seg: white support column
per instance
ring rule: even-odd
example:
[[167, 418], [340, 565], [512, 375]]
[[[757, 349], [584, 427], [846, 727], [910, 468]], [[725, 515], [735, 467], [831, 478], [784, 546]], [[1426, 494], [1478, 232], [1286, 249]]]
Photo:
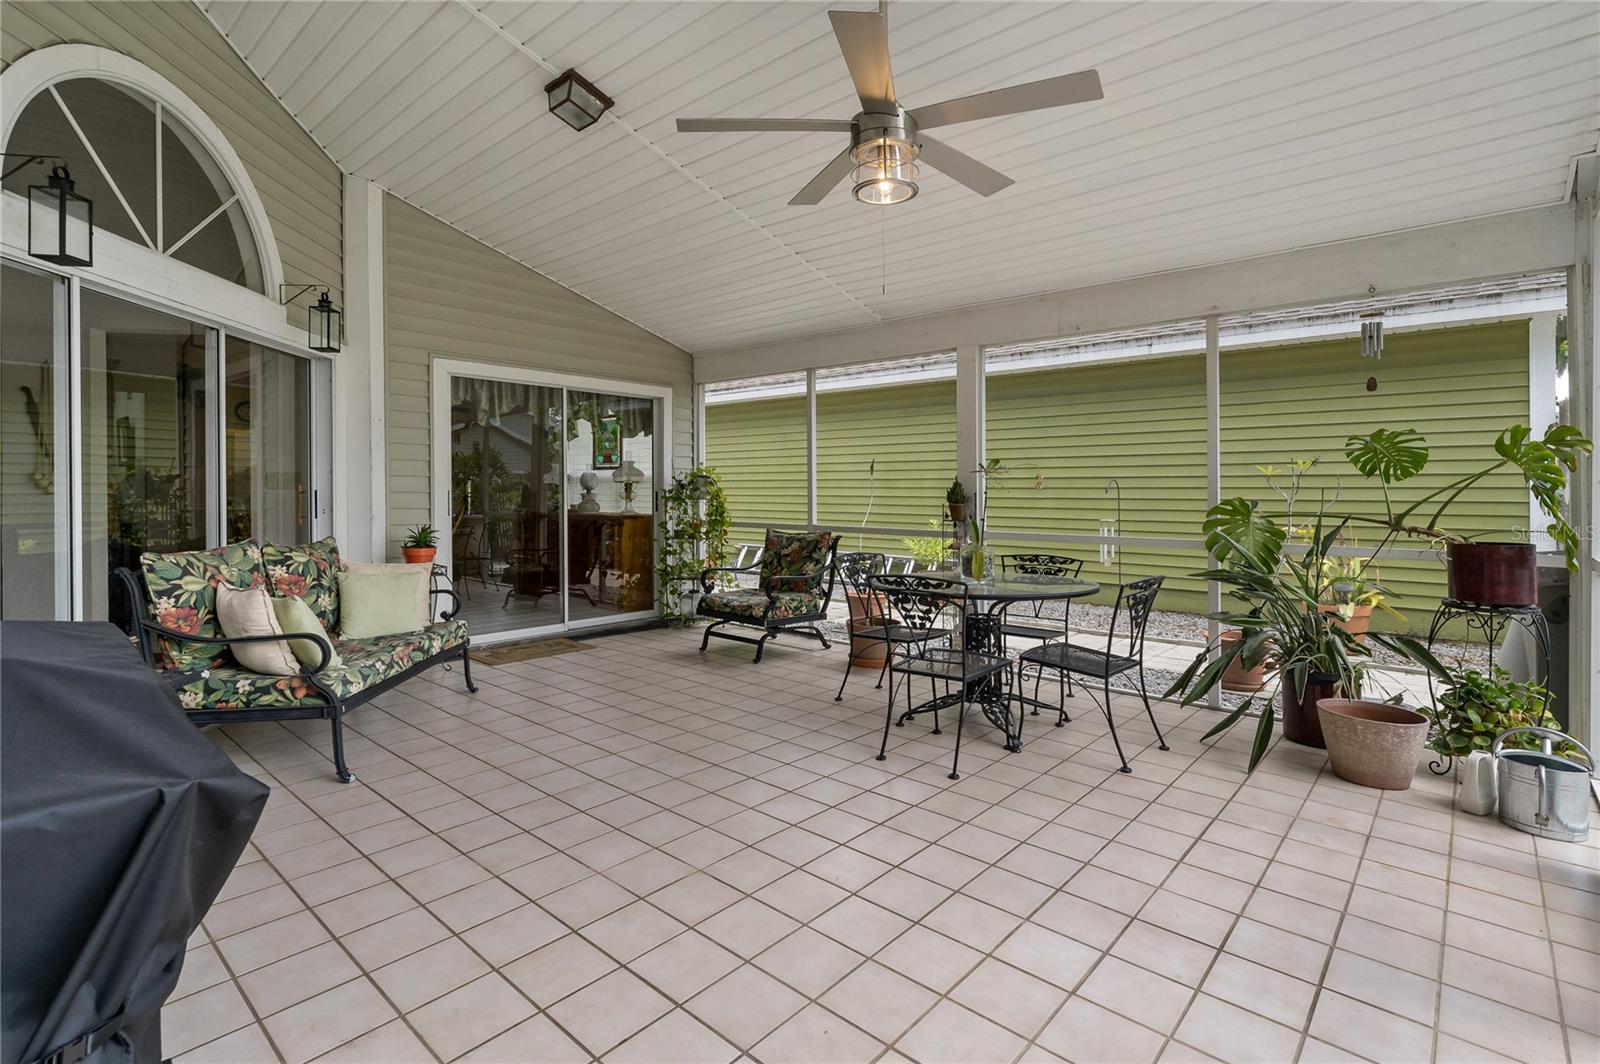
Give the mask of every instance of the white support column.
[[969, 493], [975, 493], [979, 487], [974, 471], [981, 467], [986, 459], [986, 399], [983, 349], [975, 344], [958, 346], [956, 370], [957, 466], [955, 474], [968, 488]]
[[807, 473], [807, 523], [813, 526], [817, 524], [819, 511], [817, 493], [817, 415], [816, 370], [807, 370], [806, 375], [806, 451]]
[[[1218, 315], [1208, 315], [1205, 320], [1206, 341], [1205, 364], [1206, 411], [1206, 495], [1208, 508], [1221, 502], [1220, 347]], [[1214, 581], [1207, 585], [1207, 612], [1216, 613], [1222, 609], [1222, 586]], [[1209, 706], [1221, 708], [1220, 687], [1213, 687], [1206, 698]], [[1208, 619], [1208, 638], [1215, 644], [1220, 632], [1220, 623], [1213, 619]]]
[[344, 250], [345, 342], [334, 359], [333, 388], [334, 531], [344, 555], [355, 560], [384, 560], [387, 552], [387, 512], [385, 414], [383, 189], [364, 178], [344, 175]]
[[[1579, 570], [1571, 576], [1571, 606], [1568, 625], [1569, 729], [1583, 742], [1592, 745], [1600, 735], [1600, 648], [1595, 647], [1600, 627], [1600, 542], [1596, 538], [1597, 501], [1600, 497], [1600, 465], [1593, 457], [1583, 460], [1571, 483], [1571, 520], [1580, 537]], [[1570, 421], [1592, 440], [1600, 427], [1600, 377], [1596, 363], [1596, 338], [1600, 331], [1600, 307], [1597, 303], [1595, 265], [1600, 256], [1600, 225], [1597, 221], [1597, 162], [1593, 157], [1580, 161], [1574, 212], [1577, 263], [1568, 270], [1568, 366]]]
[[693, 460], [696, 467], [706, 465], [706, 408], [705, 401], [706, 389], [704, 384], [696, 383], [693, 389]]

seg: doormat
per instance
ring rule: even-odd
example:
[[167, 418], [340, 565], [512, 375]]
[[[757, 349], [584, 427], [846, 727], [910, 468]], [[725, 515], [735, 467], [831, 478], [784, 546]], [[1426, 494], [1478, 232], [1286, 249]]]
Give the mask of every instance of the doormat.
[[470, 656], [476, 662], [490, 666], [496, 666], [576, 652], [586, 652], [592, 649], [591, 644], [567, 638], [554, 638], [530, 642], [505, 644], [471, 649]]

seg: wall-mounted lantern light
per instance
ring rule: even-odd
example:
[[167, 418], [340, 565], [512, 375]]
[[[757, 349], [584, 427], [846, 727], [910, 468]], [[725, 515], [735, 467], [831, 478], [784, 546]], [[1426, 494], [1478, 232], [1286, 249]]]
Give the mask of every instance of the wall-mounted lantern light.
[[86, 267], [92, 266], [92, 201], [76, 193], [66, 162], [58, 157], [18, 153], [3, 153], [24, 160], [5, 172], [6, 178], [23, 167], [36, 162], [55, 161], [46, 184], [30, 186], [28, 190], [28, 248], [31, 256], [53, 264]]
[[581, 131], [596, 122], [615, 102], [571, 68], [545, 86], [550, 111], [574, 129]]
[[[342, 338], [342, 311], [331, 302], [329, 291], [319, 282], [304, 283], [292, 282], [280, 285], [280, 305], [286, 305], [318, 287], [324, 287], [316, 302], [308, 308], [307, 345], [311, 350], [327, 353], [339, 352]], [[295, 289], [288, 296], [284, 295], [284, 289]]]

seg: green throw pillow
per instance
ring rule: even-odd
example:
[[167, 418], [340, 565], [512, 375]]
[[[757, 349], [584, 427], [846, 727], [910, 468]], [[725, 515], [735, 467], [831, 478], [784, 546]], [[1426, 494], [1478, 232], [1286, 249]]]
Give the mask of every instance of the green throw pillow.
[[418, 581], [427, 581], [429, 573], [419, 567], [419, 571], [341, 571], [338, 575], [341, 627], [341, 636], [346, 639], [360, 639], [421, 631], [417, 615]]
[[[286, 634], [307, 634], [328, 636], [319, 619], [304, 598], [298, 596], [273, 597], [271, 601], [280, 629]], [[321, 659], [321, 648], [309, 639], [289, 640], [289, 646], [296, 659], [303, 664], [315, 667]], [[341, 664], [341, 660], [336, 650], [331, 652], [327, 667], [332, 668]], [[331, 637], [328, 643], [331, 649], [332, 643]]]

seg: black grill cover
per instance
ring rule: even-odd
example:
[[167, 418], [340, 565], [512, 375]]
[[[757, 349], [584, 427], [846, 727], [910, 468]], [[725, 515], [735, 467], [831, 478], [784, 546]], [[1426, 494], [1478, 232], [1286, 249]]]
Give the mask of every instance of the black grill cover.
[[188, 938], [199, 925], [248, 842], [268, 795], [268, 788], [240, 771], [188, 721], [173, 696], [120, 631], [108, 623], [0, 623], [0, 1008], [0, 1064], [29, 1064], [122, 1017], [119, 1035], [87, 1058], [94, 1064], [161, 1060], [159, 1010], [178, 980]]

